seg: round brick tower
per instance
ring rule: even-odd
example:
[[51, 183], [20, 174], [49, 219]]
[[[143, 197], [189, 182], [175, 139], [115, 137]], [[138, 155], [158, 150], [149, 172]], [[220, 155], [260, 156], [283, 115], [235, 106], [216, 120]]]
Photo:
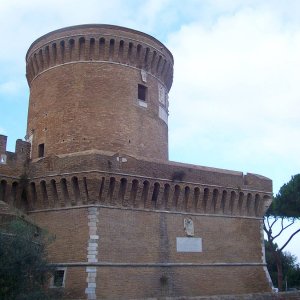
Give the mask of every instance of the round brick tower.
[[27, 71], [27, 78], [30, 89], [30, 99], [27, 129], [27, 138], [32, 144], [32, 158], [71, 153], [89, 150], [97, 150], [115, 152], [136, 156], [168, 160], [168, 93], [172, 85], [173, 73], [173, 57], [169, 50], [161, 43], [153, 37], [141, 32], [117, 26], [105, 25], [81, 25], [61, 29], [48, 33], [35, 41], [30, 47], [26, 55]]

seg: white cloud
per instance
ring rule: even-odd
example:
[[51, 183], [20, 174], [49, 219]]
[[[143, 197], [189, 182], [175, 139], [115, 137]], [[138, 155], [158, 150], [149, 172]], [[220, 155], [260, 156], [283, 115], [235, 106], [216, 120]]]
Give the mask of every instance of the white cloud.
[[[233, 14], [219, 17], [213, 25], [208, 27], [199, 22], [183, 26], [180, 30], [169, 37], [168, 44], [175, 58], [175, 70], [174, 83], [171, 94], [171, 125], [173, 129], [170, 133], [171, 147], [183, 151], [196, 152], [197, 148], [200, 154], [209, 156], [212, 148], [219, 149], [220, 155], [229, 162], [238, 160], [243, 163], [256, 160], [257, 164], [270, 162], [270, 157], [283, 161], [287, 160], [291, 161], [300, 168], [299, 151], [300, 153], [300, 124], [299, 120], [300, 102], [300, 89], [298, 81], [300, 74], [300, 28], [286, 25], [276, 13], [262, 9], [254, 9], [246, 7], [241, 9]], [[189, 145], [189, 150], [180, 145]]]
[[16, 95], [16, 94], [21, 91], [19, 90], [23, 87], [21, 85], [22, 83], [18, 81], [6, 81], [8, 82], [0, 83], [0, 94], [12, 95]]
[[0, 128], [0, 134], [1, 134], [5, 135], [6, 133], [5, 129], [1, 127]]
[[2, 1], [0, 7], [0, 16], [1, 40], [7, 42], [5, 46], [0, 48], [0, 60], [7, 61], [18, 60], [19, 62], [24, 61], [25, 54], [29, 46], [35, 39], [48, 32], [62, 27], [90, 23], [108, 23], [117, 24], [121, 21], [125, 27], [127, 23], [133, 23], [129, 20], [134, 16], [133, 7], [126, 2], [119, 0], [102, 1], [94, 0], [81, 1], [75, 0], [54, 0], [47, 2], [43, 2], [36, 0], [23, 1], [17, 0]]

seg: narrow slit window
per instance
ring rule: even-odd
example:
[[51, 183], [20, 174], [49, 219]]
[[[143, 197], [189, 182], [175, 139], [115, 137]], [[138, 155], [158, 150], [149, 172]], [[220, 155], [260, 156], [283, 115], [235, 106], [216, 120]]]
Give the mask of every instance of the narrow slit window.
[[138, 85], [138, 100], [146, 101], [147, 93], [147, 87], [143, 85], [139, 84]]
[[44, 153], [45, 147], [44, 142], [43, 144], [39, 144], [38, 149], [38, 157], [44, 157]]

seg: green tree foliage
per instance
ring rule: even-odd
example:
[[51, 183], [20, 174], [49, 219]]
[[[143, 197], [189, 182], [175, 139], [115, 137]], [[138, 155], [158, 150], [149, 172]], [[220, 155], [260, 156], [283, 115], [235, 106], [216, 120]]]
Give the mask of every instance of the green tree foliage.
[[[296, 263], [297, 259], [296, 256], [292, 255], [287, 252], [281, 252], [280, 257], [282, 264], [282, 269], [284, 281], [283, 288], [285, 290], [291, 288], [300, 288], [300, 266]], [[266, 258], [268, 270], [272, 280], [274, 286], [278, 287], [277, 264], [276, 260], [272, 252], [273, 248], [278, 249], [278, 245], [272, 245], [267, 241], [265, 241]]]
[[296, 174], [298, 175], [293, 176], [289, 182], [285, 184], [281, 187], [272, 204], [268, 212], [269, 215], [278, 216], [288, 218], [293, 218], [300, 219], [300, 174]]
[[[274, 199], [266, 215], [264, 222], [264, 229], [266, 233], [272, 255], [276, 263], [277, 271], [277, 278], [278, 286], [279, 290], [283, 290], [283, 263], [282, 259], [283, 251], [288, 244], [294, 237], [294, 236], [300, 232], [300, 228], [298, 225], [287, 238], [284, 244], [280, 247], [276, 246], [275, 239], [277, 238], [285, 232], [287, 228], [291, 228], [292, 225], [299, 224], [300, 214], [300, 174], [296, 174], [298, 175], [293, 176], [289, 182], [285, 184], [280, 188], [279, 192]], [[279, 227], [279, 230], [275, 232], [274, 227]]]
[[56, 295], [52, 298], [47, 287], [51, 273], [51, 269], [47, 263], [46, 256], [46, 235], [35, 226], [22, 220], [18, 219], [10, 222], [5, 228], [0, 228], [0, 299], [7, 300], [23, 300], [58, 299], [60, 295]]

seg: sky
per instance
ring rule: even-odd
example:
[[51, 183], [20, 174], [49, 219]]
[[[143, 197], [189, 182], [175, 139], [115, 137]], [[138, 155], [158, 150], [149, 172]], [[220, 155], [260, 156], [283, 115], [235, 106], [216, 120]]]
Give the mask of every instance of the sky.
[[[145, 32], [157, 38], [167, 46], [174, 56], [174, 81], [169, 96], [169, 156], [170, 160], [207, 166], [260, 174], [273, 179], [274, 194], [300, 170], [300, 61], [300, 1], [294, 0], [100, 0], [53, 0], [49, 1], [27, 0], [0, 0], [0, 31], [1, 35], [0, 58], [0, 134], [8, 135], [8, 151], [14, 151], [15, 139], [25, 137], [29, 92], [25, 76], [25, 55], [32, 42], [42, 35], [62, 27], [90, 23], [119, 25]], [[300, 258], [300, 233], [287, 249]]]

